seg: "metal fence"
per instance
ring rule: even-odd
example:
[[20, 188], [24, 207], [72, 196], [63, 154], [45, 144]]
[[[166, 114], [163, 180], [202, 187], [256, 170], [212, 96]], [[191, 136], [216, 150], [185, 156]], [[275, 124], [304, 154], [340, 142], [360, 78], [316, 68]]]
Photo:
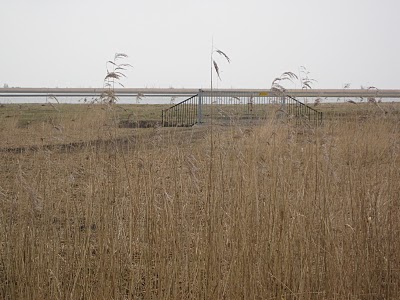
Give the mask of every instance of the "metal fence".
[[293, 97], [286, 95], [285, 100], [285, 112], [289, 118], [295, 119], [296, 123], [305, 122], [310, 123], [315, 125], [319, 125], [322, 123], [323, 113], [299, 101]]
[[294, 98], [287, 95], [276, 95], [266, 92], [222, 92], [218, 91], [214, 92], [209, 91], [207, 92], [199, 91], [199, 93], [169, 108], [162, 111], [162, 125], [165, 127], [183, 127], [192, 126], [196, 124], [205, 124], [210, 123], [227, 125], [238, 122], [245, 123], [256, 123], [263, 120], [274, 118], [285, 118], [299, 122], [308, 122], [317, 125], [322, 122], [322, 113], [301, 102]]
[[162, 111], [162, 127], [187, 127], [192, 126], [198, 122], [199, 95], [195, 95], [169, 108]]

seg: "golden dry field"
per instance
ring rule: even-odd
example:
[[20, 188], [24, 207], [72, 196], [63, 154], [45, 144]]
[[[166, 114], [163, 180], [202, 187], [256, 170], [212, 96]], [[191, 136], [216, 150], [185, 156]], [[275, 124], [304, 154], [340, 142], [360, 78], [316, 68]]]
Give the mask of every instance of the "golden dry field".
[[115, 105], [111, 108], [103, 105], [0, 105], [0, 299], [320, 299], [400, 299], [400, 103], [375, 104], [322, 104], [316, 107], [324, 112], [324, 123], [318, 127], [272, 119], [255, 126], [244, 126], [239, 122], [230, 126], [197, 126], [190, 128], [160, 128], [161, 105]]

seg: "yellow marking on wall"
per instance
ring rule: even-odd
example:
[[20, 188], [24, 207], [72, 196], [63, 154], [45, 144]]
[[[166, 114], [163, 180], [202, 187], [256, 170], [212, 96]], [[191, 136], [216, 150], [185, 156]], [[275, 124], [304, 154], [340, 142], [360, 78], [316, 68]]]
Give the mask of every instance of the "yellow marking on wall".
[[268, 96], [268, 92], [261, 92], [260, 91], [259, 96]]

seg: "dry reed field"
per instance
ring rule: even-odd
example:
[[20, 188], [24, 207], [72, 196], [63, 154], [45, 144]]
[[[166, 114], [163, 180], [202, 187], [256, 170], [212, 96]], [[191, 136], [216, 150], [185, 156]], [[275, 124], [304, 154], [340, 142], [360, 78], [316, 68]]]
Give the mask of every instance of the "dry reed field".
[[[0, 112], [0, 299], [343, 299], [400, 299], [400, 105], [382, 104], [387, 114], [372, 105], [343, 104], [338, 106], [320, 105], [327, 116], [322, 126], [297, 125], [279, 120], [266, 120], [264, 124], [255, 126], [242, 125], [183, 128], [120, 128], [119, 118], [127, 119], [132, 108], [119, 109], [102, 106], [44, 107], [27, 117], [35, 108], [2, 105]], [[133, 111], [137, 115], [149, 119], [149, 114]]]

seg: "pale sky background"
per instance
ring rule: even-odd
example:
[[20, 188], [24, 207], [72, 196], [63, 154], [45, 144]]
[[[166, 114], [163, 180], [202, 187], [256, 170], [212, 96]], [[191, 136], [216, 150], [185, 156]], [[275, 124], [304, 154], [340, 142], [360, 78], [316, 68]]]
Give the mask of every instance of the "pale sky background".
[[[298, 73], [300, 66], [305, 66], [316, 81], [313, 88], [342, 88], [345, 83], [350, 83], [352, 88], [372, 85], [382, 89], [400, 89], [400, 0], [193, 0], [9, 0], [0, 0], [0, 88], [5, 83], [12, 87], [101, 87], [106, 71], [105, 62], [113, 57], [115, 51], [129, 54], [128, 62], [135, 67], [127, 73], [128, 78], [123, 82], [126, 87], [195, 88], [207, 88], [210, 84], [210, 55], [212, 39], [216, 48], [221, 49], [232, 59], [229, 65], [216, 55], [222, 72], [218, 86], [222, 88], [269, 88], [273, 79], [286, 71]], [[299, 87], [290, 84], [288, 88]]]

